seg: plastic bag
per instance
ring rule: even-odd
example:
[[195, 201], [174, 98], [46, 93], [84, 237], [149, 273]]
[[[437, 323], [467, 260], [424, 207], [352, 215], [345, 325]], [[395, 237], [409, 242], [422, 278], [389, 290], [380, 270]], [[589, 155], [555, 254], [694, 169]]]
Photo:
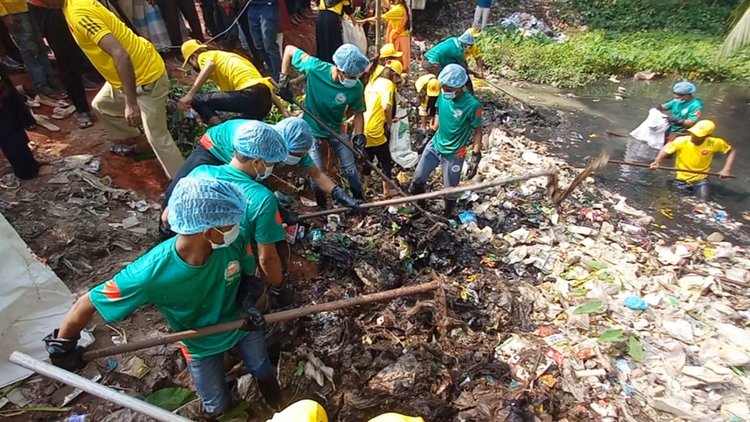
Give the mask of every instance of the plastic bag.
[[362, 54], [367, 54], [367, 39], [363, 28], [361, 25], [355, 24], [347, 17], [342, 17], [342, 28], [343, 42], [352, 44], [358, 47]]
[[652, 148], [659, 149], [664, 145], [664, 135], [670, 124], [666, 121], [664, 113], [655, 108], [649, 110], [648, 117], [634, 130], [629, 135], [640, 141], [645, 142]]
[[419, 157], [417, 152], [411, 150], [411, 146], [409, 122], [405, 108], [397, 107], [395, 116], [398, 120], [393, 122], [391, 126], [391, 131], [389, 143], [389, 148], [392, 159], [399, 165], [404, 168], [409, 168], [413, 167], [417, 164]]

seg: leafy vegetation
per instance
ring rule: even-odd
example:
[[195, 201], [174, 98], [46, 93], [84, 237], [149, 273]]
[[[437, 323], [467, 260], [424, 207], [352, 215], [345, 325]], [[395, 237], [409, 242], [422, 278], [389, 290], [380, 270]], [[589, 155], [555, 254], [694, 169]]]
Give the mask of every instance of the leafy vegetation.
[[595, 29], [601, 29], [613, 32], [634, 32], [650, 30], [658, 30], [677, 33], [696, 33], [714, 35], [724, 35], [727, 31], [727, 24], [732, 13], [740, 4], [741, 0], [568, 0], [566, 5], [583, 18], [584, 23]]
[[750, 63], [747, 51], [728, 58], [719, 60], [717, 56], [721, 43], [721, 37], [699, 34], [689, 34], [666, 31], [652, 31], [632, 33], [612, 33], [601, 30], [571, 33], [567, 42], [555, 43], [543, 37], [522, 38], [516, 33], [503, 29], [493, 29], [488, 31], [479, 40], [485, 62], [494, 72], [510, 77], [518, 77], [534, 82], [551, 84], [562, 87], [575, 87], [609, 75], [631, 75], [639, 71], [649, 70], [664, 74], [678, 74], [691, 79], [734, 79], [750, 77]]

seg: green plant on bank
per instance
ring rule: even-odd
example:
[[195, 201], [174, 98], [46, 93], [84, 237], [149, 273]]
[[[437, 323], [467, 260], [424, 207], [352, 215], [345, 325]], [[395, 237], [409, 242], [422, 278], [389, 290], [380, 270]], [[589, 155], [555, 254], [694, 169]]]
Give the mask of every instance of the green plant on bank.
[[563, 43], [555, 43], [544, 37], [521, 38], [517, 33], [503, 29], [490, 29], [479, 40], [485, 62], [492, 71], [511, 78], [517, 77], [537, 83], [544, 83], [567, 88], [580, 86], [599, 78], [611, 75], [632, 75], [640, 71], [648, 70], [667, 75], [677, 74], [692, 79], [706, 79], [710, 80], [750, 78], [750, 56], [746, 50], [728, 58], [719, 60], [717, 54], [721, 45], [721, 38], [716, 36], [658, 31], [651, 31], [628, 34], [614, 34], [599, 30], [569, 33], [569, 39]]
[[732, 13], [740, 4], [742, 0], [568, 0], [561, 4], [562, 9], [583, 18], [583, 23], [594, 29], [601, 29], [614, 32], [633, 32], [651, 30], [680, 33], [699, 33], [713, 35], [724, 35], [727, 31], [727, 24]]

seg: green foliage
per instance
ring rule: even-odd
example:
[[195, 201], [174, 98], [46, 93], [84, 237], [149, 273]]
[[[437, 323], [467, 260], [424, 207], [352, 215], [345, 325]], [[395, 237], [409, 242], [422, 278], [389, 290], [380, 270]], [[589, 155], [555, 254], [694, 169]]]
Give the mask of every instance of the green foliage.
[[615, 32], [633, 32], [651, 30], [660, 30], [668, 32], [683, 33], [689, 32], [716, 35], [721, 35], [727, 32], [727, 23], [733, 11], [742, 2], [738, 0], [568, 0], [567, 5], [576, 11], [590, 27]]
[[144, 401], [170, 411], [173, 411], [196, 398], [196, 396], [194, 392], [188, 389], [180, 387], [167, 387], [159, 390], [146, 397]]
[[632, 75], [638, 71], [649, 70], [664, 74], [678, 74], [693, 79], [738, 79], [750, 76], [750, 63], [747, 51], [719, 61], [717, 56], [721, 43], [720, 37], [707, 35], [654, 31], [626, 34], [615, 34], [597, 30], [569, 34], [569, 41], [559, 44], [542, 37], [520, 39], [518, 35], [502, 29], [494, 29], [488, 31], [479, 41], [485, 62], [492, 71], [511, 78], [518, 77], [534, 82], [551, 84], [562, 87], [574, 87], [583, 85], [599, 78], [611, 75]]

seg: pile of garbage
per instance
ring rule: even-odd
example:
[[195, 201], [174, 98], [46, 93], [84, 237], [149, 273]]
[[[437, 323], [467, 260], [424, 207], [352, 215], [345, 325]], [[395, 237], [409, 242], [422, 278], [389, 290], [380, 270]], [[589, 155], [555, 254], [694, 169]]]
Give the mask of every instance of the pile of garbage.
[[553, 29], [542, 20], [529, 13], [521, 12], [515, 12], [510, 15], [502, 19], [498, 25], [512, 31], [518, 32], [521, 36], [526, 37], [543, 36], [555, 42], [563, 42], [568, 40], [564, 33], [556, 34]]
[[[308, 232], [308, 237], [295, 247], [300, 254], [320, 263], [321, 274], [301, 288], [307, 301], [325, 301], [441, 278], [445, 291], [431, 297], [399, 299], [381, 308], [320, 315], [285, 326], [281, 368], [298, 369], [285, 377], [285, 386], [317, 397], [342, 420], [359, 420], [382, 411], [395, 410], [433, 420], [522, 420], [534, 416], [544, 420], [631, 420], [680, 418], [690, 420], [749, 420], [750, 379], [745, 372], [750, 368], [750, 302], [744, 292], [750, 284], [750, 256], [745, 248], [734, 246], [717, 233], [706, 239], [682, 239], [674, 242], [658, 231], [651, 216], [628, 205], [627, 199], [601, 188], [589, 177], [557, 208], [545, 198], [546, 178], [538, 178], [510, 188], [464, 194], [461, 199], [464, 210], [451, 227], [436, 225], [414, 214], [410, 207], [394, 207], [354, 223], [335, 216]], [[523, 174], [543, 167], [558, 168], [561, 188], [566, 186], [579, 172], [547, 153], [545, 146], [495, 129], [487, 136], [478, 181]], [[439, 212], [438, 200], [427, 207]]]

